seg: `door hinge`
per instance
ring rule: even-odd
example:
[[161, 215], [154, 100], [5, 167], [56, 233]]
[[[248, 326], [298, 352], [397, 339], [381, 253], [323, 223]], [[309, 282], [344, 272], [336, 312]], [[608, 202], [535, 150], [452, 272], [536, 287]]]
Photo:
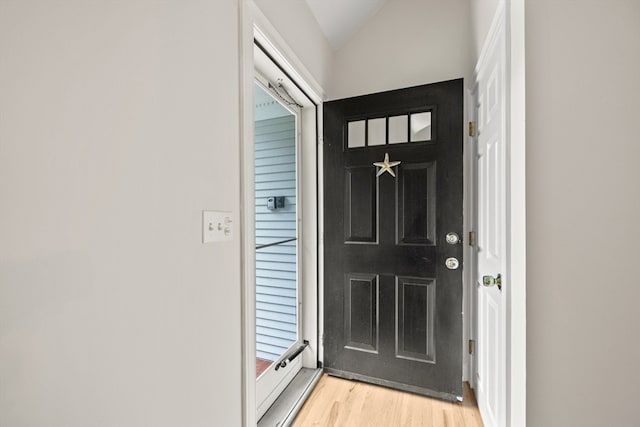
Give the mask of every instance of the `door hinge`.
[[468, 345], [468, 350], [469, 354], [474, 354], [475, 348], [475, 340], [469, 340]]
[[475, 136], [475, 122], [471, 121], [468, 124], [468, 128], [469, 136], [471, 136], [471, 137]]
[[475, 246], [476, 244], [476, 235], [475, 231], [470, 231], [469, 234], [469, 246]]

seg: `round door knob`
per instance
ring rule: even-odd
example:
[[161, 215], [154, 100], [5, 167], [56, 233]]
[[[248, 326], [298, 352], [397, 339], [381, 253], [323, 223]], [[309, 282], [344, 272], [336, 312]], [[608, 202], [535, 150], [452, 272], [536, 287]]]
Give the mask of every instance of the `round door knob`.
[[457, 233], [451, 232], [447, 234], [445, 238], [447, 243], [452, 245], [456, 244], [460, 242], [460, 239]]
[[446, 259], [445, 264], [448, 269], [453, 270], [457, 269], [459, 266], [459, 262], [457, 258], [451, 257]]

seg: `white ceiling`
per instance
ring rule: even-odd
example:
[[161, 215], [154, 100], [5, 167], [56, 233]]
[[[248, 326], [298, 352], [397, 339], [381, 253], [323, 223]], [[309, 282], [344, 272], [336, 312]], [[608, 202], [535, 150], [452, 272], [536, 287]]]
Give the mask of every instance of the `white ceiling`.
[[378, 11], [384, 4], [387, 0], [305, 0], [314, 15], [327, 39], [332, 48], [336, 50], [343, 46], [351, 36], [352, 36], [364, 25], [366, 21]]

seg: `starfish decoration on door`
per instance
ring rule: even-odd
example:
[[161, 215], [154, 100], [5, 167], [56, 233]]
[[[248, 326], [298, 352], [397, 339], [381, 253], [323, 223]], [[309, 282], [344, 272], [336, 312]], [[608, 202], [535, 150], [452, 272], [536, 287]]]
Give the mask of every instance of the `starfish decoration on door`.
[[394, 177], [396, 176], [392, 168], [400, 164], [402, 161], [396, 161], [390, 162], [388, 153], [385, 153], [384, 162], [374, 162], [373, 165], [380, 168], [377, 173], [377, 177], [381, 176], [385, 172], [387, 172]]

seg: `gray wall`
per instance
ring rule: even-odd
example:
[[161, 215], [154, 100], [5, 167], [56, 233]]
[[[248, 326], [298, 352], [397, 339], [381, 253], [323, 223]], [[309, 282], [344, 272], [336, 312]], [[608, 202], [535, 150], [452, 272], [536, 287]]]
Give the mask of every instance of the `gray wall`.
[[[296, 237], [296, 189], [295, 116], [288, 116], [258, 121], [255, 124], [256, 245], [264, 245]], [[296, 253], [297, 241], [287, 243], [256, 250], [256, 354], [259, 358], [274, 361], [282, 355], [297, 339], [297, 293], [297, 258]], [[268, 210], [267, 199], [271, 196], [285, 196], [285, 208], [276, 210]]]
[[[234, 224], [240, 225], [239, 125], [239, 31], [238, 0], [211, 1], [201, 0], [159, 1], [151, 0], [87, 2], [80, 0], [0, 0], [0, 319], [0, 425], [13, 427], [156, 426], [239, 426], [242, 420], [240, 234], [237, 228], [232, 243], [201, 244], [201, 210], [206, 209], [234, 211]], [[282, 34], [317, 81], [324, 82], [330, 56], [314, 54], [328, 46], [303, 2], [274, 0], [260, 5], [269, 16], [286, 20], [293, 15], [296, 26]]]
[[238, 6], [236, 1], [180, 0], [93, 1], [5, 0], [0, 1], [0, 310], [0, 425], [9, 427], [166, 426], [239, 426], [241, 421], [240, 233], [230, 243], [201, 244], [201, 209], [233, 210], [235, 223], [239, 224]]
[[475, 66], [481, 50], [484, 44], [496, 11], [499, 0], [471, 0], [469, 1], [471, 13], [471, 52], [474, 60], [471, 65]]
[[599, 426], [639, 426], [637, 395], [639, 380], [640, 342], [638, 338], [640, 289], [637, 271], [640, 209], [640, 182], [638, 120], [640, 112], [640, 4], [637, 0], [587, 1], [526, 0], [527, 238], [527, 403], [528, 427]]

